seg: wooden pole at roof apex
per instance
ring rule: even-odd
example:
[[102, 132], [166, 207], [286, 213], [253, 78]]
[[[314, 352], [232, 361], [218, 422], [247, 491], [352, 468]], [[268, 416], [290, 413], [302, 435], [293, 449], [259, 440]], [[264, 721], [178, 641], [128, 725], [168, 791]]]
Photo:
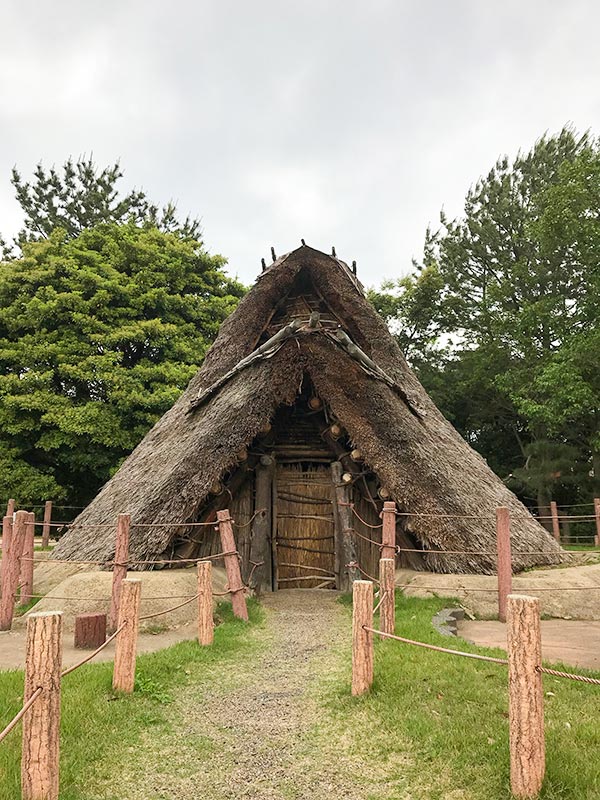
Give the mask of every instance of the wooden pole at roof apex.
[[332, 246], [332, 256], [335, 257], [336, 257], [336, 253], [335, 246]]
[[261, 258], [261, 264], [263, 273], [266, 269], [266, 263], [264, 258]]
[[357, 264], [356, 260], [353, 260], [352, 263], [352, 271], [355, 276], [357, 273]]
[[276, 261], [276, 255], [275, 250], [273, 246], [271, 246], [271, 253], [273, 262]]

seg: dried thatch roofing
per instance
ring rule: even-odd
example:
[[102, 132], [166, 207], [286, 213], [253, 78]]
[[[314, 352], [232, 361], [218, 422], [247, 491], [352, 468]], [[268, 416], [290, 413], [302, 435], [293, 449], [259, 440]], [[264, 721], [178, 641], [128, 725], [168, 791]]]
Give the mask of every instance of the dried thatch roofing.
[[[130, 512], [135, 523], [160, 523], [193, 521], [206, 501], [211, 485], [236, 463], [237, 453], [265, 427], [280, 404], [292, 404], [307, 373], [318, 393], [344, 425], [350, 437], [402, 509], [413, 514], [457, 515], [463, 518], [406, 516], [405, 526], [426, 549], [450, 551], [426, 556], [427, 567], [440, 571], [495, 571], [493, 556], [459, 555], [451, 551], [495, 551], [494, 507], [508, 505], [513, 516], [513, 546], [515, 569], [557, 561], [561, 549], [439, 412], [407, 364], [385, 324], [366, 299], [354, 275], [343, 262], [304, 245], [274, 262], [260, 277], [234, 313], [225, 322], [202, 367], [172, 409], [164, 415], [85, 510], [54, 551], [58, 558], [110, 559], [114, 551], [114, 531], [108, 528], [89, 529], [89, 525], [113, 523], [118, 512]], [[268, 321], [300, 275], [309, 280], [347, 332], [352, 341], [368, 355], [393, 385], [367, 372], [330, 334], [303, 328], [282, 343], [269, 357], [254, 361], [219, 384], [225, 375], [255, 350]], [[167, 549], [174, 535], [172, 527], [132, 528], [131, 555], [138, 559], [158, 559]], [[205, 395], [201, 405], [190, 413], [196, 399]], [[543, 552], [543, 556], [529, 555], [530, 551]]]

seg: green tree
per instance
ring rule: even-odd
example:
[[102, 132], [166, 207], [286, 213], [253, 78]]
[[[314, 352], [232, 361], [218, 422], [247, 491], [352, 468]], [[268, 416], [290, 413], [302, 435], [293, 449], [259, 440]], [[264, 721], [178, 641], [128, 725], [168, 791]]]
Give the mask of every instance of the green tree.
[[197, 369], [222, 320], [232, 311], [243, 291], [241, 285], [227, 278], [222, 270], [224, 259], [207, 254], [200, 242], [131, 222], [124, 225], [110, 223], [98, 225], [73, 236], [59, 228], [41, 241], [23, 244], [23, 257], [0, 264], [0, 482], [4, 494], [15, 496], [20, 503], [38, 501], [44, 497], [65, 498], [78, 503], [87, 502], [162, 413], [170, 407]]

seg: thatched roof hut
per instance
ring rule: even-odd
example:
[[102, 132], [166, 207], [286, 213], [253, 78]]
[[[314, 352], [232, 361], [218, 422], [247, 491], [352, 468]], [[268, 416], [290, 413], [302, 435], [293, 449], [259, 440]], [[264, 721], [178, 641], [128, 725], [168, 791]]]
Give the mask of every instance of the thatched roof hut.
[[138, 559], [190, 558], [220, 551], [212, 528], [172, 528], [171, 523], [213, 520], [218, 509], [229, 507], [237, 523], [238, 546], [247, 576], [259, 538], [264, 558], [263, 579], [268, 586], [347, 585], [348, 569], [339, 553], [348, 508], [340, 498], [346, 497], [357, 513], [350, 516], [358, 562], [366, 572], [373, 570], [380, 550], [366, 539], [380, 540], [379, 517], [383, 499], [393, 499], [398, 507], [397, 537], [402, 563], [434, 571], [495, 572], [495, 507], [508, 506], [513, 519], [512, 538], [515, 570], [560, 559], [559, 546], [439, 412], [407, 364], [385, 324], [367, 300], [355, 275], [342, 261], [304, 245], [270, 264], [223, 326], [200, 371], [170, 411], [161, 418], [61, 540], [54, 553], [65, 559], [110, 559], [114, 553], [114, 530], [107, 526], [122, 511], [132, 515], [131, 556]]

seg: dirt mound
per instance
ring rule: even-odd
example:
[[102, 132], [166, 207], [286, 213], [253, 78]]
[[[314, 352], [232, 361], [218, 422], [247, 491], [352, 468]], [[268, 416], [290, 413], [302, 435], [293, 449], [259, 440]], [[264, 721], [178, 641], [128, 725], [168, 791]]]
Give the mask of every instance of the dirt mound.
[[[76, 614], [109, 611], [112, 583], [112, 573], [108, 571], [88, 571], [66, 564], [54, 564], [50, 561], [37, 567], [34, 576], [34, 593], [46, 595], [30, 611], [63, 611], [63, 625], [68, 629], [73, 629]], [[129, 577], [141, 579], [142, 583], [141, 615], [152, 614], [177, 605], [197, 592], [196, 568], [139, 572], [129, 573]], [[195, 620], [197, 616], [196, 602], [192, 602], [163, 616], [141, 622], [141, 630], [154, 629], [158, 626], [171, 629]], [[225, 591], [226, 578], [223, 570], [213, 568], [213, 588], [215, 592]], [[27, 614], [15, 620], [16, 627], [25, 625]]]
[[[513, 576], [513, 591], [539, 596], [542, 614], [551, 617], [566, 619], [600, 620], [600, 563], [554, 569], [537, 569]], [[458, 598], [467, 611], [480, 618], [497, 618], [497, 578], [493, 576], [462, 574], [443, 574], [418, 572], [403, 569], [396, 572], [396, 583], [401, 585], [410, 584], [404, 590], [408, 596], [423, 597], [434, 595], [442, 597]]]

